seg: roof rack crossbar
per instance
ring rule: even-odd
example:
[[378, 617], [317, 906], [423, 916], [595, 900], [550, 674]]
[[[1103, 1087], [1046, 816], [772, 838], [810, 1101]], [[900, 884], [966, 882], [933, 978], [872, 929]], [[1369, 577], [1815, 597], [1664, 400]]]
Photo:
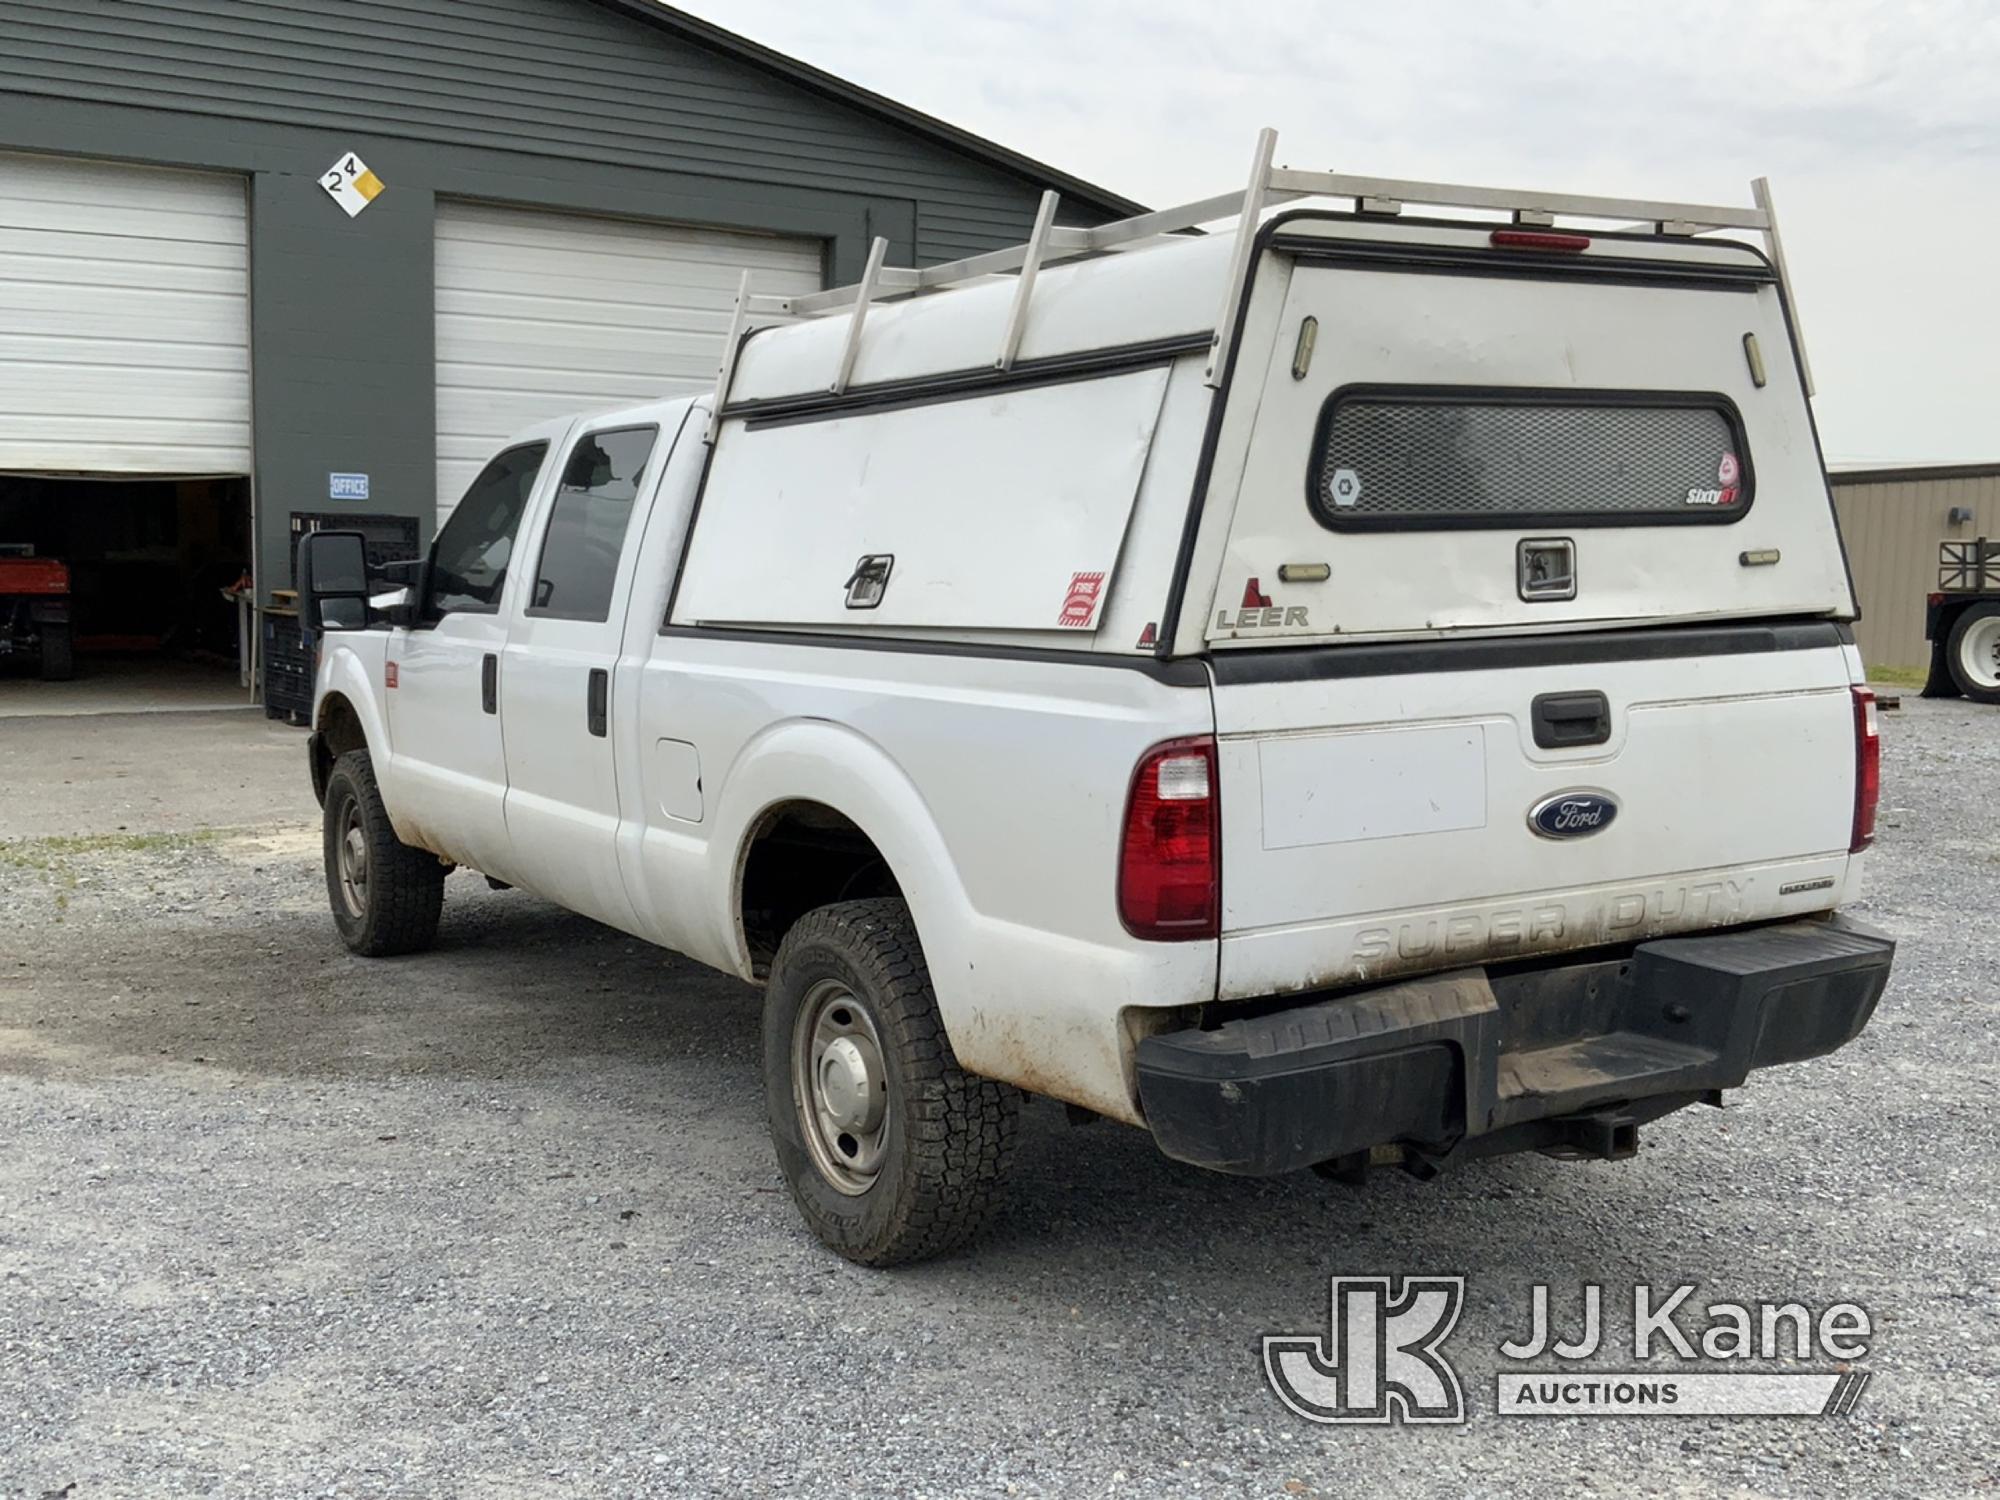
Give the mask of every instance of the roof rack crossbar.
[[1119, 245], [1194, 228], [1206, 223], [1242, 215], [1245, 192], [1235, 191], [1096, 226], [1080, 232], [1089, 251], [1108, 250]]
[[[1547, 227], [1562, 218], [1619, 221], [1622, 228], [1686, 238], [1719, 230], [1760, 235], [1789, 305], [1790, 286], [1767, 179], [1754, 180], [1751, 207], [1695, 204], [1358, 176], [1274, 166], [1275, 130], [1260, 131], [1247, 188], [1086, 228], [1055, 225], [1056, 193], [1043, 193], [1029, 241], [925, 268], [883, 265], [886, 241], [874, 240], [862, 281], [793, 297], [757, 296], [741, 288], [715, 395], [717, 412], [725, 402], [745, 319], [751, 316], [795, 319], [845, 313], [852, 319], [831, 391], [844, 391], [853, 371], [869, 302], [924, 294], [983, 278], [1019, 274], [994, 365], [1010, 369], [1020, 347], [1037, 272], [1051, 263], [1114, 252], [1128, 246], [1231, 218], [1253, 227], [1266, 207], [1307, 197], [1350, 198], [1359, 212], [1392, 215], [1407, 209], [1439, 208], [1503, 213], [1516, 225]], [[1225, 369], [1236, 315], [1246, 289], [1254, 235], [1242, 234], [1233, 250], [1231, 272], [1212, 338], [1205, 379], [1214, 387]], [[1801, 340], [1800, 359], [1808, 395], [1813, 387]]]
[[1269, 175], [1270, 188], [1292, 195], [1390, 199], [1407, 206], [1441, 207], [1601, 219], [1619, 219], [1696, 224], [1705, 229], [1764, 230], [1769, 220], [1765, 209], [1666, 202], [1365, 177], [1277, 167]]

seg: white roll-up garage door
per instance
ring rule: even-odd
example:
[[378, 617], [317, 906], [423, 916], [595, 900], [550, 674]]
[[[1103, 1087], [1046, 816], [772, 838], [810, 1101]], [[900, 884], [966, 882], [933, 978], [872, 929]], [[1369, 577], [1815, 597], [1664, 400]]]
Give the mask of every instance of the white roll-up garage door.
[[0, 153], [0, 472], [246, 475], [251, 464], [245, 180], [240, 177]]
[[779, 295], [817, 290], [822, 284], [822, 242], [460, 203], [439, 205], [436, 240], [436, 334], [439, 509], [441, 516], [512, 433], [552, 417], [700, 390], [712, 384], [741, 271], [751, 269], [755, 291]]

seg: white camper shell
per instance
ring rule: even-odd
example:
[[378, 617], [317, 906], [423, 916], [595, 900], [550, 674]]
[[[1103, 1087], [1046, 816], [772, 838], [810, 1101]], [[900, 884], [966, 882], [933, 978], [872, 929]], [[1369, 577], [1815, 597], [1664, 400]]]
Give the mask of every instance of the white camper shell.
[[[1856, 892], [1875, 802], [1874, 719], [1848, 624], [1856, 609], [1821, 463], [1771, 206], [1723, 209], [1376, 181], [1272, 169], [1267, 132], [1245, 193], [1090, 231], [1055, 227], [1052, 195], [1026, 245], [945, 268], [888, 269], [878, 241], [861, 284], [791, 299], [741, 293], [715, 396], [549, 425], [508, 449], [521, 486], [485, 611], [439, 607], [475, 523], [448, 523], [410, 603], [381, 629], [330, 634], [321, 667], [314, 778], [328, 800], [329, 889], [349, 942], [383, 949], [342, 852], [367, 849], [371, 795], [399, 847], [463, 864], [770, 987], [766, 1074], [779, 1153], [806, 1217], [842, 1253], [877, 1262], [931, 1252], [969, 1233], [987, 1198], [946, 1189], [997, 1172], [1018, 1088], [1150, 1129], [1172, 1156], [1229, 1171], [1339, 1170], [1533, 1147], [1628, 1155], [1639, 1124], [1858, 1033], [1885, 984], [1891, 945], [1829, 915]], [[564, 611], [546, 559], [615, 434], [652, 433], [592, 534], [607, 604], [584, 619]], [[958, 1116], [920, 1128], [922, 1028], [941, 1036]], [[490, 723], [466, 731], [465, 695], [483, 670]]]

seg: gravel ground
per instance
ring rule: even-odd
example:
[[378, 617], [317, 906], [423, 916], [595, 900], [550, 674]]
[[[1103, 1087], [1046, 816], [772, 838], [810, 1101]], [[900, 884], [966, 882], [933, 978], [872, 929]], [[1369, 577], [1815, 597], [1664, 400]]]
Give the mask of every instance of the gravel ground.
[[[2000, 711], [1911, 699], [1885, 722], [1887, 797], [1865, 915], [1904, 939], [1895, 982], [1868, 1032], [1839, 1055], [1758, 1078], [1723, 1111], [1691, 1110], [1649, 1129], [1641, 1157], [1619, 1165], [1508, 1158], [1423, 1183], [1384, 1174], [1357, 1192], [1304, 1178], [1238, 1182], [1167, 1163], [1141, 1133], [1030, 1109], [1007, 1219], [971, 1253], [901, 1273], [865, 1273], [819, 1250], [784, 1195], [760, 1120], [756, 993], [530, 899], [454, 875], [436, 953], [374, 964], [345, 955], [326, 917], [300, 737], [236, 714], [0, 726], [0, 1424], [0, 1494], [30, 1496], [1062, 1495], [1979, 1495], [2000, 1487], [1992, 1420], [2000, 1387], [1996, 1144]], [[1866, 1399], [1845, 1419], [1499, 1419], [1492, 1411], [1497, 1342], [1521, 1331], [1534, 1282], [1571, 1306], [1578, 1282], [1700, 1284], [1699, 1298], [1859, 1300], [1877, 1319]], [[1467, 1381], [1472, 1420], [1450, 1429], [1313, 1428], [1287, 1415], [1262, 1382], [1258, 1334], [1324, 1328], [1328, 1275], [1391, 1271], [1469, 1277], [1468, 1309], [1449, 1347]], [[145, 768], [156, 752], [184, 792], [161, 796]]]

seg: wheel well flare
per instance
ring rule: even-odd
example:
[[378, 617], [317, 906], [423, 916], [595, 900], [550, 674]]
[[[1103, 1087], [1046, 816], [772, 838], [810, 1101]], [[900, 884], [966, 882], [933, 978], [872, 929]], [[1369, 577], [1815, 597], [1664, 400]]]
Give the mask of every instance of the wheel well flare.
[[903, 894], [882, 852], [858, 825], [834, 808], [816, 802], [794, 801], [775, 805], [762, 815], [745, 847], [739, 890], [738, 914], [744, 943], [756, 973], [763, 976], [787, 930], [808, 912], [834, 902]]

